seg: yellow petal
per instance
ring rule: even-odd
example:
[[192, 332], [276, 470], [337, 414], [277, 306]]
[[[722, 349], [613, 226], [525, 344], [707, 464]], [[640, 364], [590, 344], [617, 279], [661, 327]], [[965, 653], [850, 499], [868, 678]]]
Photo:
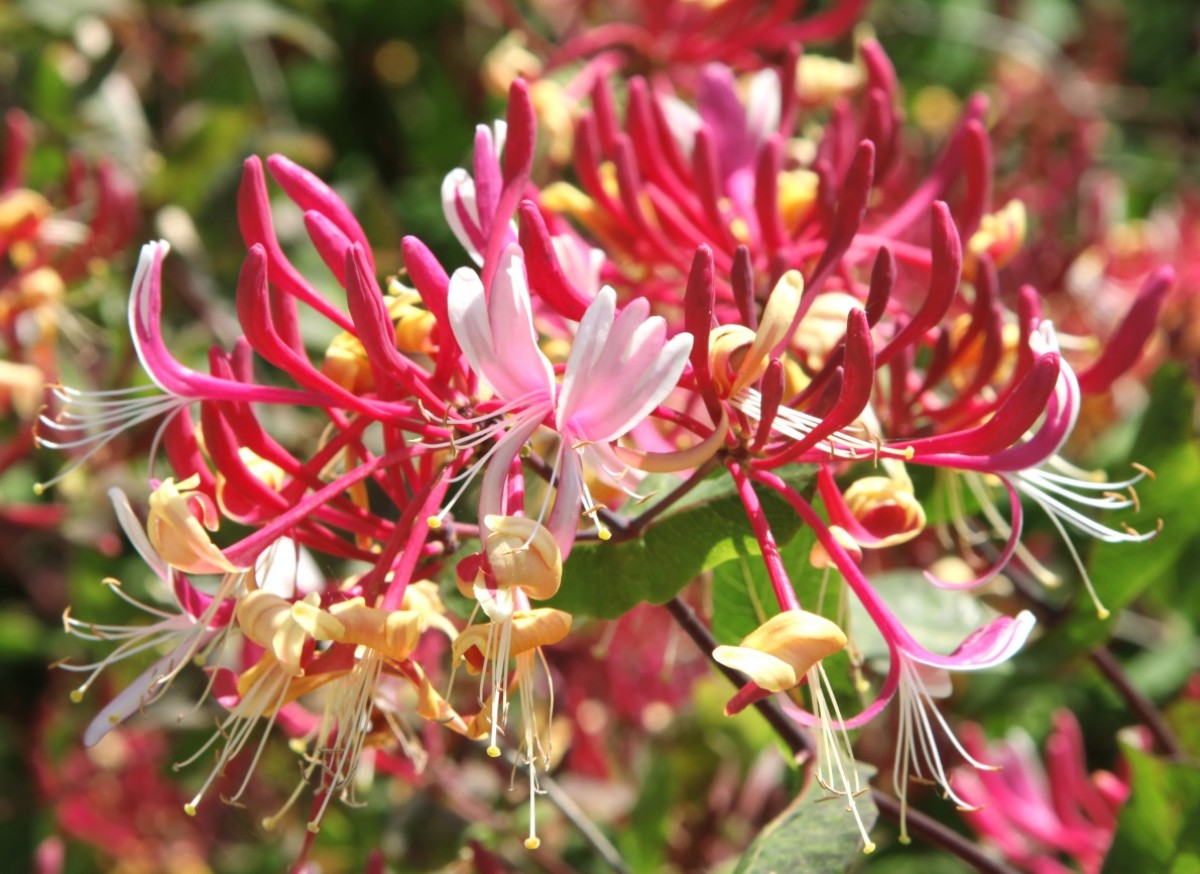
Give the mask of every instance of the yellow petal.
[[714, 660], [725, 666], [740, 671], [762, 688], [774, 692], [783, 691], [794, 687], [800, 682], [795, 671], [787, 662], [772, 655], [749, 647], [731, 646], [718, 646], [713, 653]]
[[714, 651], [714, 659], [742, 671], [761, 687], [770, 691], [782, 691], [798, 684], [805, 673], [819, 661], [841, 650], [847, 644], [846, 636], [836, 624], [818, 615], [801, 610], [788, 610], [772, 617], [748, 635], [737, 647], [723, 646]]
[[[551, 608], [537, 608], [529, 611], [518, 611], [512, 615], [512, 623], [510, 657], [531, 651], [539, 647], [552, 645], [564, 639], [569, 632], [572, 622], [571, 614]], [[455, 663], [461, 661], [467, 651], [473, 648], [488, 659], [494, 658], [499, 647], [501, 629], [491, 627], [492, 623], [480, 623], [469, 626], [460, 632], [453, 645], [452, 650]], [[487, 646], [491, 636], [491, 652]]]
[[562, 559], [557, 543], [547, 528], [534, 520], [524, 517], [487, 515], [484, 520], [485, 527], [492, 532], [485, 538], [485, 546], [494, 577], [501, 588], [519, 587], [531, 598], [542, 601], [558, 592], [562, 575]]
[[804, 277], [796, 270], [788, 270], [779, 280], [769, 297], [753, 341], [743, 359], [729, 394], [734, 395], [760, 378], [768, 365], [772, 350], [788, 337], [804, 291]]
[[418, 644], [423, 624], [422, 616], [418, 611], [407, 610], [387, 611], [367, 606], [363, 598], [359, 597], [330, 606], [329, 612], [343, 627], [343, 633], [335, 639], [341, 642], [366, 646], [396, 661], [401, 661], [409, 657]]
[[[195, 475], [177, 484], [169, 477], [150, 495], [147, 533], [152, 545], [164, 560], [173, 567], [188, 573], [231, 573], [241, 570], [230, 562], [210, 539], [206, 530], [215, 531], [218, 527], [217, 509], [206, 494], [194, 490], [199, 483], [199, 476]], [[193, 503], [198, 504], [203, 514], [202, 521], [192, 514]]]

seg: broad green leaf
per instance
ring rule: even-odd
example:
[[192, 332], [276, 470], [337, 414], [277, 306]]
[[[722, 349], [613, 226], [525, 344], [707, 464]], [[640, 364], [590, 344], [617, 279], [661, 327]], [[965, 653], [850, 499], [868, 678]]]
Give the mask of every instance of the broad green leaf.
[[1131, 871], [1191, 872], [1200, 870], [1200, 768], [1192, 764], [1166, 762], [1127, 746], [1123, 751], [1132, 773], [1131, 796], [1120, 815], [1116, 836], [1103, 870], [1107, 874], [1120, 874]]
[[[733, 874], [826, 874], [845, 870], [862, 856], [862, 840], [854, 816], [844, 808], [846, 804], [833, 800], [822, 803], [824, 793], [814, 780], [808, 790], [762, 830], [740, 860]], [[863, 793], [856, 798], [858, 809], [868, 833], [877, 819], [877, 810], [869, 793]], [[860, 770], [860, 775], [865, 786], [869, 776]]]
[[[712, 577], [712, 631], [721, 643], [735, 644], [779, 610], [777, 599], [760, 555], [749, 555], [737, 541], [738, 554], [736, 558], [715, 568]], [[813, 568], [807, 559], [816, 539], [815, 533], [805, 526], [780, 549], [780, 555], [801, 605], [804, 609], [816, 612], [821, 579], [824, 573]], [[829, 593], [825, 600], [836, 605], [838, 581], [830, 580]]]
[[[742, 556], [754, 556], [756, 562], [761, 553], [742, 506], [725, 471], [719, 471], [699, 486], [681, 502], [655, 521], [640, 538], [624, 542], [577, 543], [564, 570], [564, 585], [548, 605], [578, 615], [615, 619], [643, 601], [662, 605], [699, 574]], [[786, 545], [800, 528], [800, 520], [783, 499], [767, 489], [756, 490], [777, 542]], [[788, 478], [794, 488], [803, 488], [803, 473]], [[643, 513], [653, 502], [636, 510]], [[660, 501], [670, 489], [662, 489]]]

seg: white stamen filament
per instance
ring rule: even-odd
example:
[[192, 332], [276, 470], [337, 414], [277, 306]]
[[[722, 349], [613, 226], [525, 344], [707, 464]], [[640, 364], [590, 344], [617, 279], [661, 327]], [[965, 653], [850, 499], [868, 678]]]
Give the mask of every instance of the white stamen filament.
[[[864, 843], [864, 853], [872, 853], [876, 847], [870, 838], [857, 806], [856, 796], [863, 791], [847, 731], [839, 727], [843, 722], [836, 696], [821, 663], [817, 662], [807, 673], [813, 711], [819, 722], [818, 770], [817, 779], [822, 788], [836, 796], [844, 797], [847, 804], [846, 810], [852, 813]], [[848, 758], [854, 778], [848, 776], [846, 764]]]

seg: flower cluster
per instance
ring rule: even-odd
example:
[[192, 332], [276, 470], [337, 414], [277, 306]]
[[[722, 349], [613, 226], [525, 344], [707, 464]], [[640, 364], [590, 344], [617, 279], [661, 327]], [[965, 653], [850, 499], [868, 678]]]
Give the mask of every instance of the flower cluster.
[[[1059, 457], [1087, 393], [1102, 393], [1136, 361], [1173, 279], [1169, 269], [1152, 272], [1098, 354], [1075, 356], [1045, 315], [1034, 287], [1006, 288], [1002, 268], [1025, 243], [1025, 215], [1019, 204], [993, 204], [985, 100], [973, 98], [927, 175], [916, 181], [904, 148], [895, 74], [880, 44], [863, 41], [855, 86], [831, 96], [796, 59], [742, 76], [720, 62], [698, 66], [693, 87], [597, 73], [575, 107], [571, 161], [575, 181], [534, 182], [539, 105], [523, 79], [511, 83], [505, 120], [477, 128], [472, 167], [450, 172], [441, 190], [446, 220], [475, 266], [448, 271], [418, 238], [403, 240], [405, 274], [381, 283], [371, 246], [348, 206], [320, 179], [281, 155], [246, 161], [236, 212], [247, 252], [235, 293], [242, 336], [232, 349], [212, 348], [205, 371], [177, 359], [162, 331], [164, 242], [144, 246], [128, 304], [132, 341], [153, 387], [96, 394], [63, 389], [40, 423], [42, 441], [88, 455], [130, 427], [157, 422], [153, 467], [167, 460], [171, 476], [151, 479], [144, 522], [122, 492], [112, 496], [123, 530], [159, 581], [159, 603], [138, 602], [114, 579], [106, 584], [152, 619], [139, 628], [96, 624], [67, 614], [68, 632], [117, 646], [97, 663], [67, 666], [86, 674], [77, 698], [113, 663], [149, 651], [159, 657], [92, 721], [88, 744], [163, 695], [187, 666], [200, 662], [224, 714], [211, 737], [181, 767], [215, 749], [217, 760], [186, 809], [192, 815], [243, 749], [260, 754], [277, 726], [301, 755], [301, 780], [285, 809], [312, 788], [308, 828], [315, 833], [332, 798], [352, 801], [364, 757], [379, 771], [412, 772], [424, 756], [409, 723], [422, 718], [503, 754], [513, 693], [521, 714], [509, 758], [527, 770], [531, 806], [549, 762], [553, 680], [544, 651], [568, 637], [574, 617], [552, 600], [572, 583], [570, 553], [581, 540], [615, 549], [644, 530], [629, 521], [647, 473], [677, 480], [682, 491], [710, 476], [727, 480], [744, 508], [775, 602], [756, 605], [761, 625], [741, 641], [723, 641], [712, 658], [746, 676], [727, 713], [778, 694], [793, 720], [816, 731], [818, 780], [858, 821], [866, 851], [874, 848], [856, 801], [862, 790], [848, 733], [895, 701], [900, 713], [893, 785], [904, 809], [910, 777], [931, 780], [963, 808], [973, 799], [938, 756], [948, 744], [980, 770], [990, 764], [956, 737], [938, 702], [952, 692], [952, 674], [988, 669], [1011, 659], [1035, 629], [1031, 612], [992, 617], [945, 654], [918, 641], [871, 582], [877, 569], [910, 566], [935, 543], [920, 491], [934, 481], [951, 503], [948, 541], [964, 573], [926, 573], [929, 585], [958, 591], [982, 587], [1015, 558], [1044, 579], [1051, 575], [1020, 543], [1025, 506], [1036, 505], [1062, 534], [1133, 543], [1154, 535], [1097, 522], [1092, 511], [1131, 508], [1142, 472], [1116, 483], [1078, 470]], [[888, 665], [853, 712], [846, 713], [824, 664], [863, 635], [845, 616], [800, 600], [763, 503], [771, 493], [814, 535], [810, 563], [845, 584], [887, 646]], [[274, 229], [268, 173], [296, 208], [328, 275], [305, 277], [285, 254]], [[479, 678], [473, 695], [455, 694], [444, 663]], [[716, 17], [741, 7], [667, 4]], [[452, 598], [474, 606], [465, 625], [445, 604]], [[800, 123], [823, 100], [822, 127]], [[527, 847], [540, 844], [532, 810]], [[252, 763], [229, 801], [246, 792]]]
[[[1063, 709], [1055, 714], [1053, 731], [1045, 743], [1044, 761], [1039, 759], [1031, 738], [1024, 732], [1014, 731], [1006, 740], [988, 748], [979, 727], [973, 725], [965, 736], [967, 747], [977, 755], [995, 762], [999, 769], [989, 772], [968, 771], [960, 774], [960, 790], [973, 806], [966, 820], [986, 840], [997, 847], [1008, 861], [1033, 874], [1063, 874], [1074, 869], [1058, 860], [1064, 856], [1074, 861], [1078, 870], [1089, 874], [1100, 870], [1114, 834], [1118, 814], [1130, 792], [1128, 777], [1106, 771], [1087, 772], [1082, 730], [1072, 712]], [[1145, 746], [1135, 731], [1130, 738]]]

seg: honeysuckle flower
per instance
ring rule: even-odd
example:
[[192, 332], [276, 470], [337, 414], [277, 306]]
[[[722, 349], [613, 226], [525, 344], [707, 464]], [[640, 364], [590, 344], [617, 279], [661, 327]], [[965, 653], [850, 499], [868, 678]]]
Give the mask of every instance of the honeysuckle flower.
[[[218, 511], [208, 495], [195, 490], [200, 481], [199, 476], [193, 476], [177, 484], [169, 477], [150, 494], [147, 533], [152, 546], [168, 565], [187, 573], [235, 573], [239, 571], [212, 542], [208, 532], [218, 530]], [[199, 519], [193, 511], [194, 506], [199, 512]]]
[[[311, 671], [302, 683], [293, 682], [289, 699], [320, 688], [326, 696], [319, 720], [295, 745], [301, 749], [305, 763], [296, 789], [282, 807], [262, 821], [267, 829], [274, 826], [318, 773], [318, 801], [309, 818], [306, 829], [316, 834], [330, 801], [337, 796], [352, 806], [361, 759], [368, 745], [384, 743], [375, 734], [385, 724], [404, 752], [420, 766], [420, 750], [404, 733], [383, 683], [384, 677], [398, 671], [418, 688], [418, 716], [447, 723], [462, 723], [430, 686], [419, 667], [409, 660], [424, 630], [433, 626], [453, 635], [434, 583], [420, 580], [407, 587], [400, 609], [391, 611], [369, 606], [361, 595], [331, 604], [318, 620], [333, 647], [317, 659], [310, 659]], [[467, 726], [451, 726], [468, 734]]]
[[[896, 459], [884, 458], [879, 462], [887, 475], [863, 477], [854, 481], [841, 495], [848, 516], [839, 518], [835, 521], [852, 532], [859, 544], [868, 548], [881, 548], [907, 542], [921, 533], [925, 526], [925, 511], [914, 495], [913, 485], [904, 468], [903, 463]], [[826, 505], [834, 512], [831, 502]]]
[[[823, 733], [865, 725], [897, 696], [902, 730], [898, 733], [894, 785], [901, 802], [901, 837], [906, 840], [907, 783], [911, 774], [936, 782], [947, 796], [958, 801], [938, 752], [941, 734], [976, 768], [989, 766], [970, 757], [933, 701], [949, 692], [946, 672], [986, 670], [1006, 662], [1021, 649], [1036, 623], [1032, 614], [1023, 610], [1016, 617], [1001, 616], [971, 634], [948, 656], [932, 652], [915, 640], [868, 581], [855, 559], [812, 506], [774, 474], [754, 471], [751, 478], [776, 490], [814, 531], [824, 551], [884, 638], [889, 654], [888, 672], [876, 699], [853, 718], [830, 720], [834, 707], [821, 712], [826, 705], [817, 705], [811, 714], [786, 701], [784, 707], [800, 723], [818, 727]], [[843, 753], [849, 753], [848, 743], [829, 742], [828, 753], [839, 758], [833, 773], [847, 774], [852, 769], [839, 761]], [[834, 791], [852, 798], [854, 784], [843, 779]], [[815, 694], [821, 684], [812, 685]]]
[[454, 445], [467, 447], [494, 437], [498, 442], [477, 464], [486, 463], [479, 504], [482, 529], [487, 532], [486, 518], [503, 516], [503, 485], [513, 459], [539, 427], [546, 424], [561, 438], [552, 467], [557, 494], [547, 522], [564, 559], [570, 552], [581, 512], [594, 515], [597, 509], [582, 472], [585, 458], [598, 469], [619, 472], [623, 467], [609, 447], [651, 413], [674, 390], [691, 348], [691, 335], [678, 334], [668, 340], [665, 320], [651, 315], [645, 301], [634, 300], [617, 314], [613, 289], [602, 288], [581, 319], [560, 386], [555, 380], [552, 366], [538, 347], [530, 306], [528, 279], [521, 250], [513, 245], [506, 250], [488, 295], [477, 273], [464, 267], [451, 277], [448, 302], [451, 328], [473, 373], [505, 403], [497, 410], [506, 417]]
[[[846, 644], [846, 636], [836, 624], [816, 614], [794, 609], [776, 614], [749, 634], [736, 646], [723, 645], [714, 650], [713, 657], [717, 662], [745, 674], [753, 685], [766, 692], [779, 692], [794, 688], [819, 661], [841, 650]], [[746, 697], [739, 694], [736, 704], [744, 706]], [[727, 706], [727, 714], [735, 711]]]
[[977, 755], [997, 762], [997, 769], [981, 773], [961, 768], [955, 774], [960, 795], [971, 803], [965, 821], [1012, 864], [1032, 874], [1065, 874], [1076, 869], [1059, 860], [1068, 856], [1084, 874], [1099, 873], [1114, 835], [1118, 813], [1131, 791], [1126, 779], [1105, 770], [1088, 773], [1082, 732], [1076, 718], [1069, 710], [1059, 710], [1054, 717], [1054, 726], [1041, 758], [1028, 734], [1019, 729], [1011, 730], [1005, 740], [989, 745], [978, 725], [964, 727], [964, 743]]
[[118, 436], [141, 424], [162, 418], [159, 439], [170, 421], [192, 402], [203, 399], [226, 399], [251, 402], [282, 403], [319, 403], [318, 396], [292, 389], [250, 385], [197, 372], [180, 364], [172, 355], [161, 333], [162, 291], [162, 265], [170, 247], [165, 241], [146, 244], [142, 249], [132, 283], [128, 312], [131, 338], [140, 363], [155, 386], [89, 391], [83, 391], [59, 384], [52, 389], [60, 408], [44, 412], [39, 419], [38, 442], [45, 447], [67, 451], [84, 450], [63, 471], [37, 488], [44, 490], [90, 458]]
[[167, 650], [101, 710], [85, 730], [84, 741], [87, 746], [94, 746], [114, 727], [163, 695], [183, 668], [217, 646], [230, 619], [233, 597], [243, 583], [244, 574], [236, 569], [224, 575], [214, 595], [206, 595], [197, 590], [184, 574], [159, 553], [121, 490], [113, 488], [109, 493], [118, 520], [125, 534], [169, 594], [175, 611], [149, 604], [132, 597], [115, 578], [103, 581], [117, 596], [156, 620], [148, 625], [122, 626], [86, 622], [64, 613], [64, 626], [68, 633], [86, 640], [117, 643], [115, 649], [98, 662], [83, 665], [61, 664], [63, 669], [88, 673], [88, 679], [70, 694], [77, 703], [106, 667], [142, 653]]
[[[516, 680], [521, 700], [522, 733], [520, 754], [528, 768], [530, 799], [530, 833], [525, 845], [532, 850], [541, 843], [536, 835], [535, 799], [538, 792], [536, 767], [539, 760], [549, 767], [550, 746], [542, 743], [535, 706], [535, 670], [537, 658], [546, 664], [540, 648], [560, 642], [570, 631], [571, 615], [553, 608], [531, 608], [530, 599], [546, 599], [559, 589], [562, 573], [561, 557], [557, 543], [547, 528], [529, 518], [488, 516], [483, 527], [491, 532], [484, 541], [486, 564], [480, 564], [473, 580], [459, 580], [460, 588], [469, 588], [489, 622], [469, 625], [456, 636], [452, 649], [455, 668], [465, 661], [470, 671], [480, 673], [480, 701], [483, 707], [477, 720], [489, 738], [487, 753], [494, 758], [502, 754], [496, 739], [507, 721], [510, 661], [516, 660]], [[483, 683], [490, 674], [490, 694], [483, 696]], [[553, 686], [551, 682], [549, 707], [553, 714]]]

